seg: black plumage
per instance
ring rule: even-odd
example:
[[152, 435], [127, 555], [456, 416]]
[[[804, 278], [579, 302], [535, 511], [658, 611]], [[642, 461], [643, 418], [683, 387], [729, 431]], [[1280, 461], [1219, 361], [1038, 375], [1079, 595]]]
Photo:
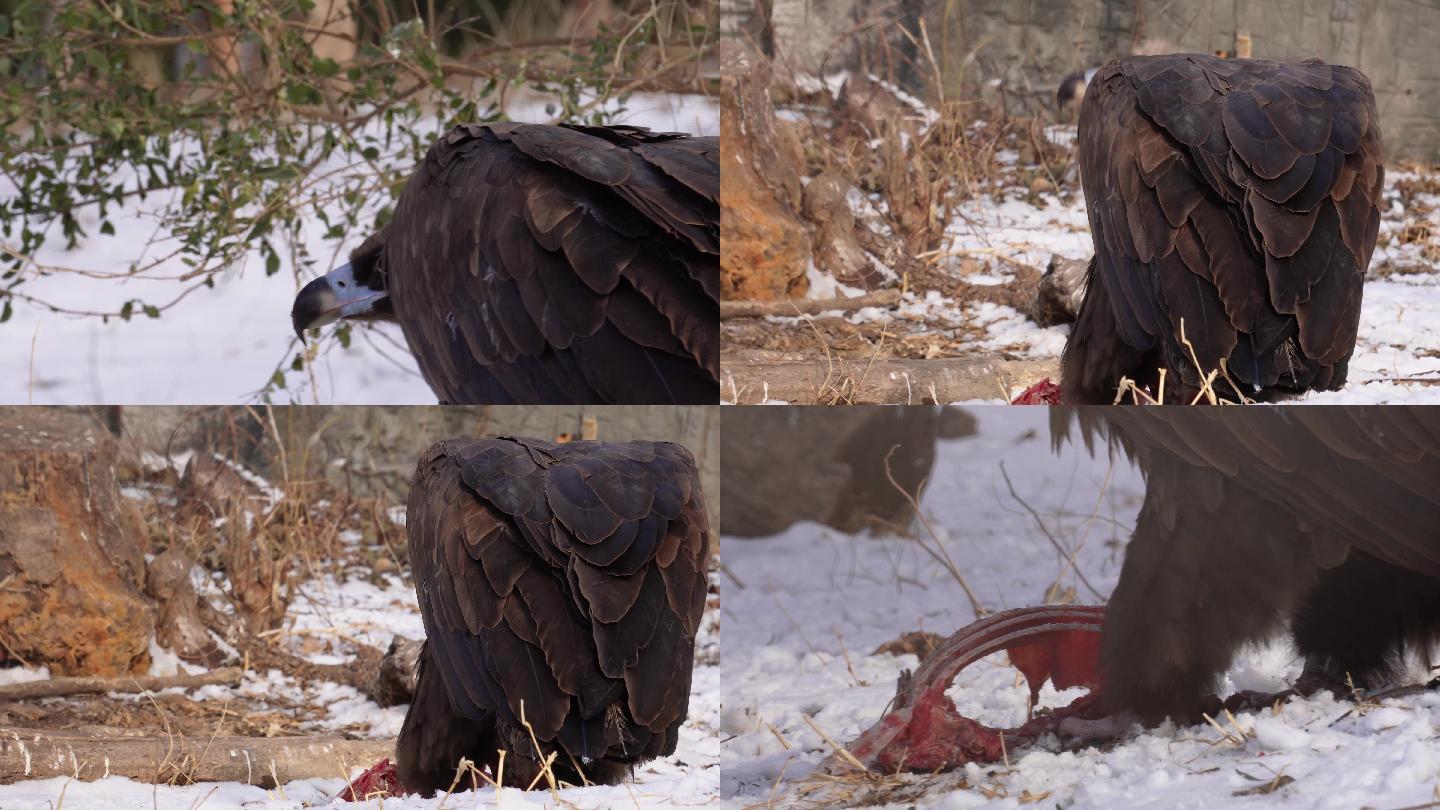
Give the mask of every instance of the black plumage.
[[1307, 667], [1298, 689], [1372, 687], [1394, 677], [1405, 651], [1428, 655], [1440, 640], [1440, 409], [1385, 407], [1269, 407], [1244, 409], [1126, 408], [1057, 409], [1052, 415], [1057, 443], [1078, 426], [1087, 444], [1106, 439], [1136, 462], [1146, 479], [1146, 492], [1117, 586], [1108, 604], [1102, 638], [1103, 695], [1111, 711], [1131, 711], [1151, 721], [1167, 715], [1194, 720], [1241, 645], [1266, 638], [1287, 625]]
[[[388, 224], [352, 253], [350, 264], [303, 289], [291, 314], [298, 331], [342, 317], [398, 320], [424, 377], [443, 403], [715, 403], [718, 399], [719, 138], [654, 132], [634, 127], [587, 127], [503, 123], [459, 126], [439, 138], [412, 175]], [[341, 305], [364, 297], [349, 311]]]
[[[561, 443], [508, 439], [454, 439], [436, 444], [420, 461], [411, 487], [407, 517], [411, 564], [427, 635], [417, 689], [397, 744], [398, 778], [405, 789], [426, 794], [449, 787], [461, 756], [498, 771], [497, 748], [508, 751], [503, 770], [507, 784], [529, 786], [545, 757], [555, 751], [554, 773], [570, 782], [617, 783], [632, 765], [674, 752], [687, 707], [695, 640], [705, 602], [709, 533], [697, 470], [688, 451], [674, 443]], [[540, 744], [537, 752], [521, 714]]]
[[1185, 54], [1123, 57], [1100, 68], [1085, 93], [1079, 125], [1079, 163], [1096, 253], [1088, 272], [1088, 289], [1062, 360], [1062, 397], [1066, 402], [1104, 404], [1114, 401], [1122, 375], [1157, 393], [1162, 369], [1173, 400], [1194, 394], [1204, 374], [1220, 370], [1215, 390], [1227, 397], [1270, 398], [1290, 392], [1337, 389], [1344, 383], [1358, 328], [1363, 279], [1377, 239], [1383, 172], [1379, 120], [1369, 80], [1356, 69], [1310, 62], [1295, 64]]

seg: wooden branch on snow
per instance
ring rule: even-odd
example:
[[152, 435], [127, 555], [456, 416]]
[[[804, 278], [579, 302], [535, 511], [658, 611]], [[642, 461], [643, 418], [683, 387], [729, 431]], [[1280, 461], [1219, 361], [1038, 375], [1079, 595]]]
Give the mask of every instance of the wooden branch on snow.
[[0, 702], [49, 697], [116, 692], [121, 693], [137, 693], [145, 691], [156, 691], [175, 687], [190, 688], [216, 684], [239, 685], [243, 672], [239, 667], [227, 667], [195, 675], [122, 677], [64, 677], [0, 686]]
[[721, 319], [779, 316], [813, 315], [831, 311], [853, 311], [867, 307], [891, 307], [899, 302], [901, 296], [900, 289], [890, 288], [854, 297], [830, 299], [789, 299], [774, 301], [721, 301]]
[[349, 740], [338, 737], [201, 737], [163, 736], [136, 737], [0, 727], [0, 785], [23, 779], [42, 779], [60, 776], [89, 781], [114, 775], [157, 784], [186, 784], [196, 782], [238, 782], [270, 788], [298, 779], [317, 778], [349, 778], [357, 766], [369, 767], [382, 758], [394, 756], [394, 740]]
[[819, 357], [753, 350], [722, 355], [721, 397], [736, 404], [755, 404], [765, 399], [800, 404], [941, 404], [966, 400], [1008, 398], [1013, 389], [1030, 385], [1045, 377], [1059, 379], [1057, 360], [1009, 360], [972, 357], [923, 360], [886, 357]]

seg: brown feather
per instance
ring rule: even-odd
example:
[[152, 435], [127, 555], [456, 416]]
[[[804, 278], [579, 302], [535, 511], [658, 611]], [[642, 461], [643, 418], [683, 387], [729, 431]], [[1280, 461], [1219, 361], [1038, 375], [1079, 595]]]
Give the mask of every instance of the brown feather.
[[[390, 301], [426, 381], [444, 402], [714, 403], [718, 396], [718, 194], [718, 145], [713, 138], [696, 138], [629, 127], [569, 127], [507, 123], [459, 126], [438, 140], [406, 185], [382, 240]], [[622, 274], [642, 296], [621, 287]], [[623, 298], [612, 308], [608, 298], [619, 290]]]
[[[515, 773], [532, 773], [536, 758], [558, 746], [574, 758], [595, 760], [591, 778], [619, 779], [625, 771], [618, 766], [672, 753], [686, 709], [696, 634], [703, 610], [709, 541], [697, 471], [687, 450], [669, 444], [578, 442], [561, 445], [526, 439], [456, 440], [438, 443], [421, 460], [412, 483], [407, 521], [412, 567], [427, 633], [422, 680], [397, 748], [412, 788], [426, 793], [446, 787], [455, 763], [435, 760], [462, 754], [495, 768], [495, 743], [476, 750], [473, 740], [496, 741], [521, 760]], [[522, 703], [542, 750], [536, 752], [519, 720]], [[609, 559], [585, 558], [593, 550]]]
[[[1062, 365], [1062, 398], [1071, 402], [1109, 403], [1122, 376], [1154, 388], [1162, 368], [1182, 391], [1224, 361], [1239, 390], [1221, 383], [1221, 395], [1263, 397], [1284, 392], [1342, 386], [1357, 331], [1364, 271], [1375, 246], [1383, 170], [1373, 94], [1365, 77], [1353, 69], [1312, 63], [1295, 64], [1182, 55], [1118, 58], [1099, 70], [1086, 93], [1081, 115], [1078, 156], [1097, 256], [1086, 298], [1104, 295], [1110, 312], [1083, 305]], [[1180, 338], [1181, 322], [1204, 367], [1198, 369]]]

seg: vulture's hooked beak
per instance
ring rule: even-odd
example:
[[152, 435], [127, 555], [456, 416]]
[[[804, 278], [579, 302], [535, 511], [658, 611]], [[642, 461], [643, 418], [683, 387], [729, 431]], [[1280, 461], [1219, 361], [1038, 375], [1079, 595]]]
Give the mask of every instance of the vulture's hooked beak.
[[375, 290], [357, 281], [351, 264], [347, 263], [312, 281], [302, 288], [296, 297], [292, 309], [292, 324], [303, 343], [305, 330], [326, 325], [340, 319], [362, 316], [376, 311], [389, 294], [386, 290]]

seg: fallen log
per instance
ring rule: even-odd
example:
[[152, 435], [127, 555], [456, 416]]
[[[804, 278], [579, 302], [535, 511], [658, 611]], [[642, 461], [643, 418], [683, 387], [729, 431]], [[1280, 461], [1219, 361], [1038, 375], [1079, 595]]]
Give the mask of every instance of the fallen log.
[[886, 357], [818, 357], [754, 350], [722, 355], [721, 397], [734, 404], [755, 404], [764, 401], [782, 401], [794, 404], [945, 404], [958, 401], [1008, 399], [1013, 391], [1046, 377], [1059, 378], [1057, 360], [1010, 360], [974, 357], [921, 360]]
[[786, 299], [775, 301], [721, 301], [721, 319], [779, 316], [814, 315], [831, 311], [853, 311], [867, 307], [891, 307], [899, 302], [901, 295], [900, 290], [892, 288], [853, 297], [826, 299]]
[[82, 694], [115, 693], [135, 693], [173, 688], [191, 688], [215, 684], [238, 685], [244, 673], [237, 667], [228, 667], [194, 675], [122, 677], [63, 677], [0, 686], [0, 702]]
[[159, 736], [137, 737], [0, 727], [0, 785], [24, 779], [42, 779], [60, 776], [89, 781], [111, 776], [121, 776], [153, 784], [186, 784], [198, 782], [240, 782], [267, 788], [306, 778], [349, 778], [354, 769], [394, 755], [394, 740], [349, 740], [338, 737], [205, 737]]

